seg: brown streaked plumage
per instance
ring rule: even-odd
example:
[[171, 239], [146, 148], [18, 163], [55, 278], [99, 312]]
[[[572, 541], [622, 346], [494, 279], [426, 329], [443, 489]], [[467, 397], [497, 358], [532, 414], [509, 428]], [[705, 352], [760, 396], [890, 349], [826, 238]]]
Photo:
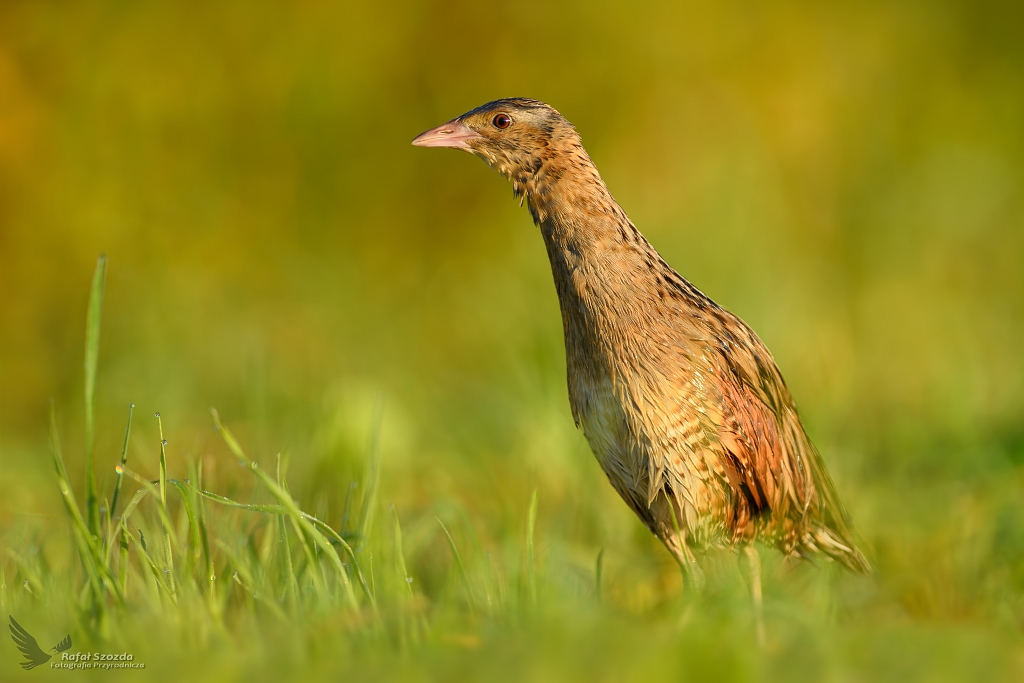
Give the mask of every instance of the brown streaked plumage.
[[805, 433], [789, 391], [768, 349], [744, 322], [715, 303], [673, 270], [635, 227], [607, 189], [572, 125], [550, 106], [535, 100], [515, 98], [492, 101], [414, 139], [413, 145], [461, 148], [478, 156], [510, 180], [517, 196], [524, 199], [545, 240], [561, 308], [566, 348], [569, 395], [573, 415], [615, 490], [684, 567], [695, 567], [691, 548], [727, 545], [747, 547], [756, 540], [775, 546], [788, 555], [825, 555], [856, 571], [869, 572], [870, 566], [851, 538], [847, 517], [818, 452]]

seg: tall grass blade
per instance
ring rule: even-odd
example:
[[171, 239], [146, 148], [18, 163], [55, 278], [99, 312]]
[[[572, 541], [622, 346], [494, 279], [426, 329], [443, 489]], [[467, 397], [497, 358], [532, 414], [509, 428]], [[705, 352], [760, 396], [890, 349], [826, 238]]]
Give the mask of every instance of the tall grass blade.
[[[248, 458], [230, 431], [221, 422], [216, 409], [210, 409], [215, 425], [232, 454], [248, 467], [285, 509], [285, 513], [295, 528], [300, 538], [310, 542], [326, 555], [340, 578], [348, 604], [354, 609], [358, 609], [358, 603], [347, 572], [337, 552], [324, 534], [314, 524], [314, 519], [324, 531], [331, 529], [326, 524], [301, 511], [290, 494], [253, 461]], [[331, 534], [341, 540], [341, 536], [330, 530]], [[274, 509], [275, 515], [280, 512]]]
[[194, 478], [198, 487], [196, 499], [197, 518], [205, 563], [204, 577], [207, 587], [206, 595], [209, 607], [216, 622], [220, 623], [220, 606], [217, 599], [217, 592], [215, 568], [210, 545], [203, 498], [198, 492], [202, 490], [203, 482], [203, 464], [201, 460], [195, 468]]
[[[158, 505], [157, 510], [162, 526], [167, 534], [175, 545], [177, 544], [176, 532], [175, 531], [166, 507]], [[125, 468], [124, 473], [142, 486], [151, 495], [158, 500], [159, 496], [158, 489], [153, 483], [137, 474], [129, 468]], [[139, 496], [140, 491], [135, 496]], [[139, 500], [142, 500], [140, 495]]]
[[198, 521], [193, 504], [194, 489], [185, 483], [172, 478], [169, 482], [178, 491], [181, 496], [189, 527], [190, 550], [188, 572], [191, 573], [194, 568], [199, 562], [201, 554], [201, 545]]
[[440, 525], [446, 537], [460, 576], [464, 585], [471, 612], [476, 613], [476, 603], [466, 569], [452, 537], [445, 525], [439, 518], [435, 517]]
[[171, 537], [173, 533], [167, 503], [166, 489], [167, 485], [166, 448], [167, 442], [164, 437], [161, 416], [158, 411], [155, 415], [157, 420], [160, 445], [159, 470], [159, 500], [162, 520], [165, 522], [164, 545], [165, 562], [168, 572], [168, 581], [171, 593], [175, 593], [175, 587], [173, 557]]
[[86, 326], [84, 370], [86, 463], [86, 516], [89, 532], [96, 537], [100, 534], [94, 468], [94, 402], [101, 322], [106, 274], [107, 257], [102, 254], [98, 258], [92, 281], [87, 311]]
[[411, 582], [406, 566], [403, 549], [403, 543], [401, 527], [398, 515], [397, 510], [392, 507], [394, 518], [394, 539], [396, 558], [396, 564], [399, 575], [401, 579], [401, 583], [407, 596], [411, 598], [413, 594]]
[[100, 600], [105, 585], [120, 601], [122, 596], [97, 545], [97, 539], [90, 531], [78, 505], [69, 481], [62, 456], [54, 409], [51, 402], [49, 436], [59, 488], [65, 508], [71, 521], [72, 531], [81, 564], [86, 574], [93, 597], [92, 615], [97, 619]]
[[[131, 516], [141, 501], [149, 492], [146, 488], [141, 488], [135, 492], [118, 521], [119, 522], [113, 533], [109, 544], [107, 556], [109, 559], [109, 550], [113, 547], [113, 543], [118, 539], [122, 529], [120, 522], [126, 522]], [[127, 468], [123, 468], [122, 471], [127, 472]]]
[[[171, 544], [177, 545], [174, 529], [165, 506], [157, 504], [157, 509], [163, 529], [165, 543], [164, 547], [167, 558], [165, 569], [166, 581], [160, 577], [161, 573], [148, 551], [142, 531], [139, 528], [139, 538], [137, 543], [141, 548], [143, 557], [152, 568], [154, 579], [161, 589], [167, 592], [173, 603], [177, 604], [176, 587], [174, 577], [173, 561], [170, 555]], [[159, 501], [159, 494], [157, 487], [128, 468], [124, 468], [124, 473], [138, 483], [155, 498]], [[121, 534], [131, 533], [126, 530], [126, 523], [128, 509], [126, 507], [126, 515], [122, 517]], [[137, 501], [133, 498], [132, 502], [137, 505]], [[141, 500], [137, 492], [136, 497]], [[131, 537], [132, 542], [137, 540]]]
[[217, 542], [223, 552], [227, 555], [234, 570], [231, 579], [242, 588], [254, 603], [265, 607], [277, 618], [283, 622], [288, 622], [288, 617], [272, 597], [267, 598], [259, 593], [254, 588], [256, 584], [254, 577], [247, 567], [230, 547], [218, 540]]
[[[139, 555], [145, 562], [151, 571], [153, 582], [161, 593], [167, 596], [173, 603], [177, 602], [176, 595], [169, 585], [161, 578], [161, 572], [159, 567], [149, 553], [147, 548], [142, 530], [138, 529], [140, 538], [136, 539], [123, 523], [122, 537], [126, 538], [136, 545]], [[168, 576], [171, 572], [167, 572]]]
[[[277, 536], [279, 541], [280, 555], [283, 562], [283, 570], [286, 582], [286, 593], [289, 608], [293, 614], [298, 606], [299, 589], [292, 559], [290, 544], [284, 516], [280, 514], [275, 516]], [[278, 453], [276, 478], [279, 486], [283, 484], [281, 469], [281, 457]]]
[[[112, 521], [117, 519], [117, 507], [120, 497], [123, 479], [123, 470], [126, 464], [127, 452], [131, 428], [133, 411], [135, 406], [133, 402], [129, 404], [129, 414], [123, 444], [121, 458], [119, 464], [115, 469], [116, 475], [115, 485], [110, 507], [110, 518]], [[108, 544], [113, 544], [112, 538], [108, 538]], [[112, 537], [112, 533], [107, 535]]]
[[31, 563], [21, 556], [18, 552], [11, 548], [7, 548], [7, 555], [12, 559], [27, 583], [35, 593], [42, 593], [43, 589], [43, 585], [42, 578], [37, 568]]
[[535, 607], [537, 600], [536, 570], [535, 563], [535, 552], [534, 537], [538, 499], [538, 493], [536, 489], [533, 492], [528, 512], [526, 541], [527, 559], [527, 585], [529, 604]]
[[364, 483], [364, 495], [356, 540], [357, 548], [363, 547], [366, 539], [372, 528], [372, 519], [374, 513], [379, 484], [380, 470], [380, 435], [384, 406], [384, 397], [379, 396], [375, 405], [374, 414], [370, 437], [366, 479]]
[[[316, 542], [311, 536], [304, 533], [305, 529], [298, 516], [288, 513], [286, 517], [292, 525], [299, 540], [306, 558], [306, 565], [315, 590], [321, 599], [327, 598], [327, 588], [322, 566], [316, 557]], [[339, 572], [344, 573], [343, 566]]]
[[127, 594], [129, 556], [129, 543], [124, 531], [125, 525], [123, 521], [119, 526], [119, 584], [123, 594]]
[[397, 510], [391, 506], [394, 517], [394, 538], [396, 571], [400, 584], [399, 591], [405, 603], [405, 609], [401, 610], [400, 617], [400, 641], [404, 644], [413, 644], [419, 641], [419, 630], [416, 615], [412, 612], [415, 607], [414, 602], [413, 579], [409, 575], [404, 556], [402, 532]]
[[348, 523], [350, 512], [353, 493], [357, 486], [356, 481], [351, 481], [346, 492], [346, 496], [344, 501], [340, 527], [339, 532], [344, 535], [348, 527]]
[[[302, 519], [310, 524], [321, 534], [340, 546], [350, 558], [359, 581], [375, 609], [372, 586], [365, 580], [356, 557], [356, 553], [344, 538], [326, 523], [300, 510], [297, 515]], [[286, 516], [290, 514], [289, 507], [282, 505], [273, 505], [241, 503], [208, 491], [196, 489], [197, 495], [223, 505], [260, 513]]]

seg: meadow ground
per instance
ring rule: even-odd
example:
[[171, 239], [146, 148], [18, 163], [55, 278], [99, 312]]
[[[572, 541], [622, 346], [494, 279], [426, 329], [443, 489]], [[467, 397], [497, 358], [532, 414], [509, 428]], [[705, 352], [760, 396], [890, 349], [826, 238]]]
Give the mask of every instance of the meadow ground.
[[[46, 649], [70, 633], [73, 652], [129, 653], [145, 670], [21, 670], [13, 641], [0, 641], [0, 680], [100, 679], [167, 680], [908, 681], [1024, 680], [1024, 60], [1020, 3], [649, 3], [448, 3], [338, 4], [0, 2], [0, 615], [14, 617]], [[618, 201], [673, 266], [755, 329], [774, 353], [877, 571], [865, 579], [826, 565], [790, 565], [763, 548], [767, 643], [759, 648], [744, 577], [731, 553], [704, 557], [708, 585], [699, 596], [684, 590], [675, 564], [612, 491], [568, 413], [559, 313], [541, 240], [500, 179], [469, 155], [413, 149], [412, 136], [489, 99], [512, 94], [547, 99], [574, 122]], [[102, 309], [91, 277], [102, 252], [109, 256]], [[89, 502], [89, 452], [97, 496]]]
[[[162, 415], [137, 415], [132, 404], [120, 456], [97, 450], [96, 470], [114, 474], [112, 488], [100, 487], [90, 499], [90, 485], [69, 478], [65, 457], [81, 472], [83, 447], [66, 447], [55, 415], [51, 422], [49, 453], [35, 453], [6, 479], [12, 489], [47, 490], [51, 513], [20, 518], [6, 529], [0, 604], [45, 645], [71, 631], [75, 653], [128, 654], [145, 669], [109, 670], [94, 654], [82, 670], [57, 670], [47, 661], [30, 674], [40, 678], [122, 676], [182, 680], [270, 680], [333, 677], [357, 680], [1019, 680], [1024, 674], [1022, 567], [1024, 563], [1024, 488], [1013, 458], [997, 445], [975, 446], [973, 475], [937, 471], [899, 474], [907, 486], [863, 485], [857, 490], [857, 519], [878, 572], [869, 578], [850, 575], [834, 566], [787, 562], [764, 548], [767, 642], [758, 646], [752, 605], [735, 556], [725, 551], [703, 557], [708, 583], [701, 593], [685, 590], [674, 566], [652, 539], [583, 469], [570, 487], [596, 499], [584, 502], [546, 487], [541, 474], [531, 496], [524, 481], [510, 482], [505, 500], [484, 500], [467, 487], [409, 504], [410, 483], [387, 481], [404, 475], [383, 460], [387, 401], [379, 394], [370, 409], [364, 451], [337, 507], [321, 484], [319, 496], [293, 494], [286, 475], [297, 454], [249, 454], [215, 410], [200, 455], [168, 458], [174, 434], [164, 431]], [[101, 258], [94, 277], [86, 333], [86, 386], [96, 386], [105, 259]], [[10, 646], [5, 679], [16, 679], [14, 646]], [[317, 477], [305, 475], [302, 488], [316, 490]], [[131, 442], [151, 457], [129, 455]]]

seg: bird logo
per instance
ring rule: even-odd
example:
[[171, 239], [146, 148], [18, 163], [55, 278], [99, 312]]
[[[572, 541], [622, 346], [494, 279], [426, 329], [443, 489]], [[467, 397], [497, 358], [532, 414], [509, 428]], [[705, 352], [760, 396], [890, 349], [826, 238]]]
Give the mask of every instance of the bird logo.
[[[15, 644], [27, 661], [19, 663], [23, 669], [29, 670], [50, 660], [53, 655], [45, 652], [40, 648], [35, 638], [22, 627], [11, 615], [9, 627]], [[50, 650], [55, 654], [68, 650], [72, 645], [72, 640], [69, 633]]]

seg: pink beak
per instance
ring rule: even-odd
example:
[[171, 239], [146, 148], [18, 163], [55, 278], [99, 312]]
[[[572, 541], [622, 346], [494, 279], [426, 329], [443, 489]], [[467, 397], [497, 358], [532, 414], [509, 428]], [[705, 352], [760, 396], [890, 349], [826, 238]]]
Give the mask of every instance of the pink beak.
[[472, 148], [467, 142], [476, 139], [482, 139], [483, 137], [455, 119], [425, 132], [413, 139], [412, 144], [416, 146], [427, 147], [447, 147], [461, 149], [472, 152]]

